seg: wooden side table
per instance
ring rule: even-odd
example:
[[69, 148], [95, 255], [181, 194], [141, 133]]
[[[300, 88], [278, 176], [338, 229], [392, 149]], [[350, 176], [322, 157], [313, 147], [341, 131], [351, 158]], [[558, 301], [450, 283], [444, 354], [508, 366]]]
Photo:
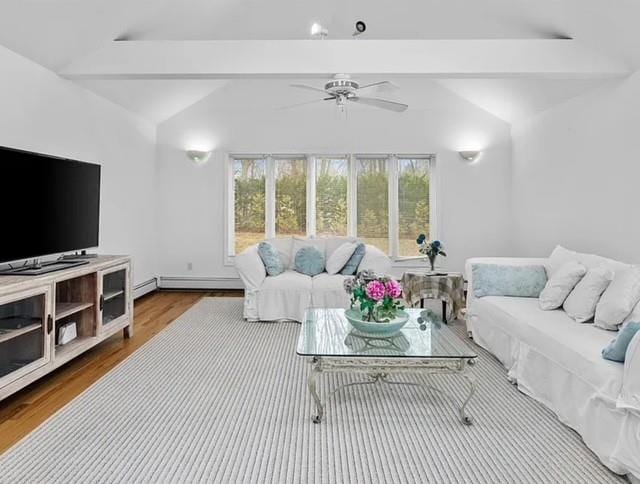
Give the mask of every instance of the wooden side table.
[[442, 299], [443, 319], [447, 323], [448, 303], [452, 308], [452, 314], [454, 318], [459, 317], [461, 309], [465, 307], [464, 278], [462, 273], [431, 274], [425, 271], [408, 271], [403, 274], [401, 281], [405, 299], [409, 305], [416, 306], [419, 302], [422, 308], [424, 305], [424, 299]]

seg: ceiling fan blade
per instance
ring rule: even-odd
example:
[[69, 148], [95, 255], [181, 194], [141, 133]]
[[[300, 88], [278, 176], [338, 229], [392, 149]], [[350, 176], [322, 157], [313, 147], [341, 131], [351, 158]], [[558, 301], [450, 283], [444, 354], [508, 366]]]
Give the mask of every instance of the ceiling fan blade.
[[278, 108], [278, 110], [286, 110], [295, 108], [303, 106], [317, 103], [329, 100], [331, 100], [336, 99], [333, 97], [328, 97], [330, 98], [318, 99], [314, 100], [285, 106]]
[[377, 86], [383, 87], [387, 87], [392, 89], [399, 89], [399, 87], [394, 83], [390, 81], [380, 81], [378, 82], [372, 83], [364, 85], [359, 87], [359, 90]]
[[381, 99], [364, 97], [352, 97], [347, 100], [355, 102], [372, 106], [397, 112], [401, 112], [405, 111], [408, 107], [408, 105], [404, 104]]
[[316, 92], [320, 92], [326, 95], [327, 94], [331, 94], [329, 93], [323, 89], [317, 88], [315, 87], [302, 84], [291, 84], [290, 87], [314, 91]]

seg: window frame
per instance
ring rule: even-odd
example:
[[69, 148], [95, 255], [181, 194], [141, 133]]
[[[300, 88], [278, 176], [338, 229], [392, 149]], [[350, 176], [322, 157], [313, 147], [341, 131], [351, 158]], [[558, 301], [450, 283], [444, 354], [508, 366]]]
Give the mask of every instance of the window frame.
[[335, 158], [346, 159], [348, 164], [347, 189], [347, 236], [357, 237], [357, 163], [359, 159], [383, 158], [387, 160], [387, 170], [388, 176], [389, 256], [400, 268], [403, 264], [410, 266], [414, 260], [424, 259], [424, 256], [399, 256], [399, 160], [406, 159], [425, 160], [429, 162], [428, 166], [430, 183], [429, 198], [429, 238], [433, 241], [438, 233], [439, 209], [437, 202], [437, 195], [440, 185], [435, 154], [425, 154], [401, 153], [397, 154], [363, 153], [342, 154], [326, 153], [302, 154], [298, 152], [288, 153], [264, 154], [235, 152], [227, 154], [225, 164], [225, 248], [225, 265], [233, 265], [235, 257], [235, 184], [233, 168], [235, 160], [246, 159], [264, 159], [266, 163], [265, 176], [265, 238], [275, 238], [276, 232], [276, 160], [289, 159], [307, 159], [306, 200], [306, 237], [316, 236], [316, 159], [321, 158]]

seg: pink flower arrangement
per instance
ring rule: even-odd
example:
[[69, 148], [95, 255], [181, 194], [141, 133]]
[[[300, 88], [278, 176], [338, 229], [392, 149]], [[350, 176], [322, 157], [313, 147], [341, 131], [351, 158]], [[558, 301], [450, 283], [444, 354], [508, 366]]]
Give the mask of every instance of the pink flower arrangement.
[[373, 280], [367, 284], [366, 288], [366, 292], [367, 296], [377, 302], [382, 300], [385, 296], [387, 291], [384, 283], [378, 280]]
[[396, 299], [401, 297], [402, 293], [402, 289], [400, 284], [394, 279], [390, 279], [385, 283], [386, 289], [386, 294], [390, 297]]
[[400, 299], [402, 295], [402, 289], [400, 284], [395, 280], [389, 277], [376, 277], [375, 274], [367, 273], [359, 273], [355, 278], [345, 280], [344, 285], [346, 290], [351, 296], [351, 303], [352, 307], [358, 307], [364, 317], [368, 321], [374, 320], [377, 322], [387, 322], [394, 319], [396, 313], [404, 308]]

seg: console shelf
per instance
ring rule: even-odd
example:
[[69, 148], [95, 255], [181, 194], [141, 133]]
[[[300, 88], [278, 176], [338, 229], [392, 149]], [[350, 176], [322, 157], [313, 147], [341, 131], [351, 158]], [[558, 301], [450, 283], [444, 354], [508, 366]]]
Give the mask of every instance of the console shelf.
[[[118, 332], [122, 330], [126, 338], [133, 334], [133, 306], [131, 282], [131, 262], [128, 256], [100, 256], [83, 265], [38, 276], [0, 275], [0, 401]], [[59, 344], [62, 326], [75, 327], [75, 332], [65, 333], [65, 340], [72, 339], [64, 344]]]
[[65, 303], [61, 302], [56, 304], [56, 314], [55, 319], [57, 321], [77, 313], [86, 309], [94, 306], [94, 302], [78, 303]]
[[36, 323], [16, 329], [8, 330], [0, 329], [0, 343], [2, 343], [9, 340], [30, 332], [40, 329], [41, 325], [40, 323]]

